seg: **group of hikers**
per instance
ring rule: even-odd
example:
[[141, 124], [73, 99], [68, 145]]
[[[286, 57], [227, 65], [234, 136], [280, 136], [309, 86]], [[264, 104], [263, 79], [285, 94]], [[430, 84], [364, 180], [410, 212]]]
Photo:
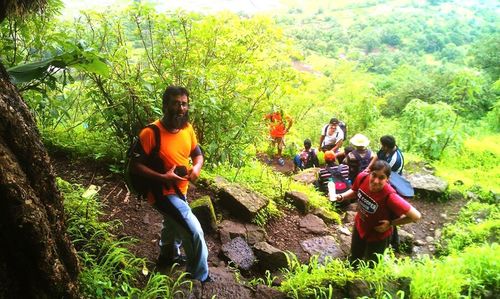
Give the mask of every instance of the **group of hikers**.
[[[163, 217], [163, 226], [161, 230], [160, 249], [157, 266], [164, 269], [176, 263], [186, 263], [186, 269], [191, 278], [204, 282], [211, 281], [208, 265], [208, 250], [200, 223], [191, 210], [186, 197], [189, 183], [198, 180], [204, 162], [204, 158], [192, 126], [189, 122], [189, 109], [190, 101], [188, 89], [178, 86], [168, 86], [163, 94], [162, 101], [163, 117], [144, 128], [140, 133], [138, 140], [129, 151], [129, 172], [145, 180], [144, 184], [150, 186], [146, 194], [149, 202]], [[378, 159], [367, 148], [369, 141], [365, 136], [358, 134], [349, 140], [355, 148], [350, 151], [338, 152], [345, 135], [338, 120], [332, 119], [322, 132], [320, 150], [325, 152], [327, 167], [340, 167], [334, 162], [344, 156], [343, 161], [347, 161], [348, 170], [344, 167], [339, 171], [354, 183], [344, 192], [336, 194], [335, 201], [342, 202], [357, 198], [359, 207], [353, 231], [351, 257], [352, 262], [364, 259], [375, 260], [374, 253], [382, 253], [387, 246], [393, 227], [418, 220], [421, 214], [396, 193], [388, 182], [392, 167], [401, 173], [403, 165], [402, 155], [398, 150], [394, 140], [391, 136], [381, 138], [382, 150]], [[292, 125], [292, 119], [280, 113], [267, 116], [270, 121], [279, 124], [271, 133], [274, 143], [278, 148], [278, 163], [284, 164], [282, 153], [285, 135]], [[311, 149], [311, 141], [307, 139], [304, 143], [304, 151], [308, 155], [298, 154], [298, 167], [320, 166], [315, 151]], [[184, 248], [185, 256], [181, 256], [180, 245]], [[361, 170], [359, 174], [354, 174], [351, 169]]]
[[[372, 262], [377, 262], [377, 254], [382, 254], [389, 245], [397, 249], [399, 241], [396, 226], [418, 221], [422, 215], [403, 197], [408, 195], [403, 188], [410, 185], [402, 176], [404, 164], [404, 157], [397, 145], [394, 137], [390, 135], [385, 135], [380, 138], [380, 149], [376, 154], [368, 148], [370, 141], [364, 134], [355, 134], [349, 141], [349, 145], [340, 150], [347, 136], [347, 125], [336, 118], [331, 118], [328, 124], [322, 127], [319, 142], [318, 151], [323, 152], [325, 164], [318, 172], [318, 177], [315, 184], [317, 189], [328, 195], [330, 200], [339, 208], [343, 208], [355, 201], [357, 202], [357, 212], [352, 234], [350, 261], [355, 266], [362, 260]], [[304, 139], [304, 147], [294, 158], [294, 171], [315, 167], [320, 167], [318, 153], [312, 146], [311, 139]], [[288, 116], [288, 127], [283, 124], [276, 123], [270, 126], [270, 131], [273, 143], [278, 145], [278, 164], [283, 165], [283, 159], [281, 155], [284, 143], [284, 137], [290, 128], [292, 121]], [[279, 144], [273, 136], [272, 128], [282, 127]], [[273, 117], [278, 120], [283, 118]]]

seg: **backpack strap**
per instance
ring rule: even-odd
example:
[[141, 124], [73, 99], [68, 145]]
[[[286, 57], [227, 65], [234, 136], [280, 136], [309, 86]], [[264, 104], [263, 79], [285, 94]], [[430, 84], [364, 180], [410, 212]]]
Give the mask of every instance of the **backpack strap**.
[[153, 134], [155, 139], [155, 144], [150, 154], [152, 156], [156, 156], [158, 155], [161, 143], [161, 140], [160, 131], [157, 125], [153, 123], [148, 125], [147, 124], [146, 128], [150, 128], [153, 130]]

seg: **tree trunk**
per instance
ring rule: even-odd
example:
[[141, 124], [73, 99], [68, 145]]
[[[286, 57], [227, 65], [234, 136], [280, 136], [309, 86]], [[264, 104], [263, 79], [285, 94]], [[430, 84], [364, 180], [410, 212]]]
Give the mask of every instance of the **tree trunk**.
[[77, 280], [79, 268], [76, 252], [67, 235], [62, 197], [56, 186], [54, 173], [47, 153], [33, 118], [15, 86], [11, 83], [3, 65], [0, 62], [0, 243], [0, 298], [79, 298]]

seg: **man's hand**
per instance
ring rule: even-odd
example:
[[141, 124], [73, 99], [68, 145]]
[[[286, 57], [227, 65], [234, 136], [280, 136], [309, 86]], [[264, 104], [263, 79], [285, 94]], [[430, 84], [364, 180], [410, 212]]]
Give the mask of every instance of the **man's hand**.
[[374, 227], [374, 228], [377, 232], [382, 233], [390, 229], [391, 225], [389, 220], [380, 220], [379, 223], [379, 225]]
[[188, 176], [189, 181], [194, 182], [199, 178], [201, 171], [201, 165], [200, 167], [196, 167], [196, 165], [189, 171]]
[[162, 179], [166, 182], [175, 181], [184, 181], [188, 179], [187, 177], [181, 177], [176, 174], [175, 175], [174, 169], [175, 171], [176, 166], [174, 166], [162, 175]]

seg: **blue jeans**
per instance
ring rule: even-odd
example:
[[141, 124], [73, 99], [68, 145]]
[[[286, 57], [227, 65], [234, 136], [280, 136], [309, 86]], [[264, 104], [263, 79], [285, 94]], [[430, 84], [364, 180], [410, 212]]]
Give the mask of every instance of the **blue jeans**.
[[192, 278], [202, 281], [208, 278], [208, 265], [207, 261], [208, 255], [208, 250], [204, 238], [204, 234], [201, 226], [198, 220], [191, 210], [187, 202], [175, 194], [164, 196], [162, 199], [155, 202], [154, 207], [164, 216], [160, 245], [161, 254], [169, 257], [173, 256], [173, 251], [176, 250], [179, 243], [178, 240], [181, 240], [187, 257], [187, 270], [192, 276]]

